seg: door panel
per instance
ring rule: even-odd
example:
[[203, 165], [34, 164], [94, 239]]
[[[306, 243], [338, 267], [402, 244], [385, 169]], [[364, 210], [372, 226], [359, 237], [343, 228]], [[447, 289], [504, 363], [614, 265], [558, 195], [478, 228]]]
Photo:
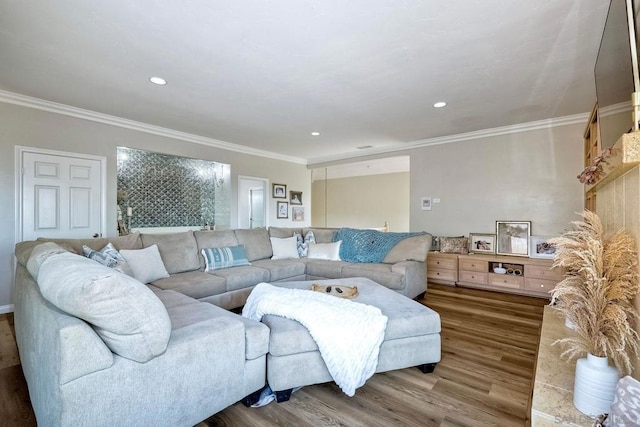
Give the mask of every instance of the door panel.
[[101, 161], [94, 159], [61, 155], [37, 153], [25, 151], [22, 155], [22, 236], [22, 240], [32, 240], [39, 237], [60, 238], [86, 238], [102, 232], [102, 180]]

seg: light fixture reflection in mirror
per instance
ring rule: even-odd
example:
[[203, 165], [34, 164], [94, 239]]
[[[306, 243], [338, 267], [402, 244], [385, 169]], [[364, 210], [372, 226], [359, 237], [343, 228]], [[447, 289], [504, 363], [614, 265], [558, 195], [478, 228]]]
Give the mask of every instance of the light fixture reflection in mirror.
[[230, 228], [231, 192], [229, 186], [230, 165], [206, 160], [189, 158], [123, 147], [117, 147], [117, 180], [119, 217], [123, 218], [128, 230], [155, 228], [182, 228], [199, 229], [207, 226], [221, 229]]

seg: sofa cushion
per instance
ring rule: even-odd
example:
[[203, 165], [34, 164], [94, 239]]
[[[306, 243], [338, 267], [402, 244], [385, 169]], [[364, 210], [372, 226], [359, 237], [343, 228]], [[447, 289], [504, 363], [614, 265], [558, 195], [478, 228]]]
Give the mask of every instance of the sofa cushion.
[[295, 259], [299, 258], [297, 243], [297, 239], [296, 235], [291, 237], [283, 238], [278, 238], [270, 237], [271, 244], [273, 253], [272, 260], [285, 259]]
[[223, 277], [226, 281], [226, 290], [231, 291], [245, 288], [253, 286], [261, 282], [270, 282], [270, 275], [269, 270], [253, 266], [239, 266], [215, 271], [207, 274]]
[[153, 245], [157, 245], [164, 264], [169, 274], [173, 274], [200, 269], [200, 264], [197, 244], [192, 231], [187, 232], [166, 234], [142, 234], [142, 242], [144, 247], [148, 247]]
[[70, 239], [42, 238], [36, 239], [41, 242], [53, 242], [77, 254], [82, 254], [82, 246], [85, 245], [97, 251], [108, 243], [112, 243], [117, 250], [126, 249], [139, 249], [143, 248], [140, 233], [133, 233], [128, 235], [115, 237], [105, 238]]
[[349, 263], [341, 261], [333, 261], [323, 260], [309, 259], [307, 262], [306, 274], [310, 276], [320, 277], [325, 278], [342, 278], [342, 268], [349, 265]]
[[38, 278], [38, 285], [44, 298], [63, 311], [82, 319], [91, 324], [113, 353], [138, 362], [146, 362], [166, 351], [171, 332], [171, 324], [166, 309], [160, 300], [151, 290], [135, 279], [81, 256], [69, 253], [52, 254], [41, 264]]
[[250, 265], [247, 258], [244, 245], [237, 245], [239, 246], [214, 248], [205, 248], [200, 251], [205, 261], [205, 271], [209, 272], [215, 270], [238, 266]]
[[247, 253], [247, 257], [250, 262], [256, 260], [270, 258], [273, 254], [267, 229], [263, 228], [259, 228], [255, 229], [238, 229], [234, 231], [239, 244], [244, 244]]
[[338, 229], [332, 228], [306, 228], [302, 230], [305, 237], [309, 230], [312, 230], [314, 234], [317, 243], [328, 243], [333, 242], [333, 238], [335, 233]]
[[300, 261], [291, 259], [289, 260], [273, 260], [268, 259], [255, 261], [251, 265], [269, 270], [270, 274], [270, 281], [272, 282], [292, 278], [296, 278], [304, 275], [306, 270], [305, 263]]
[[68, 251], [55, 243], [52, 242], [38, 243], [29, 253], [31, 253], [25, 264], [25, 266], [33, 278], [37, 281], [40, 267], [45, 260], [50, 256], [56, 254], [68, 252]]
[[133, 250], [121, 250], [120, 253], [126, 260], [128, 265], [136, 279], [143, 283], [150, 283], [158, 279], [170, 277], [165, 267], [157, 246], [153, 245], [143, 249]]
[[428, 234], [406, 238], [397, 243], [387, 254], [382, 262], [387, 263], [394, 263], [409, 260], [424, 262], [426, 259], [431, 246], [432, 235]]
[[192, 304], [197, 302], [197, 300], [193, 298], [187, 296], [179, 292], [171, 290], [166, 290], [160, 289], [152, 285], [146, 286], [153, 291], [156, 296], [160, 299], [163, 304], [167, 309], [173, 307], [184, 305]]
[[270, 237], [281, 238], [285, 238], [293, 236], [296, 232], [301, 234], [301, 228], [281, 227], [269, 227], [268, 231]]
[[166, 278], [154, 281], [152, 284], [160, 289], [169, 290], [173, 290], [193, 298], [199, 299], [214, 295], [223, 294], [226, 290], [226, 282], [224, 278], [199, 271], [178, 273]]
[[340, 249], [342, 241], [338, 241], [331, 243], [310, 243], [308, 247], [308, 251], [307, 256], [310, 259], [316, 259], [336, 261], [340, 261]]
[[392, 289], [403, 289], [405, 286], [404, 279], [405, 275], [392, 271], [392, 264], [376, 263], [351, 263], [343, 268], [342, 269], [342, 278], [355, 277], [365, 277], [386, 287]]

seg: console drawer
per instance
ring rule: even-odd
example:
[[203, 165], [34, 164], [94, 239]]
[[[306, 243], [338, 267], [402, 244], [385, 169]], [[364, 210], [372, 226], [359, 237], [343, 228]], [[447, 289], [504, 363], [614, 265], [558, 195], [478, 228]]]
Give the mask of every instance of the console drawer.
[[459, 271], [460, 276], [459, 281], [462, 282], [466, 282], [478, 284], [482, 284], [487, 285], [487, 277], [488, 273], [479, 272], [471, 271]]
[[429, 269], [448, 269], [453, 270], [457, 269], [457, 260], [452, 258], [442, 258], [429, 256], [427, 259], [427, 265]]
[[542, 279], [532, 278], [527, 277], [525, 280], [525, 289], [531, 291], [546, 293], [555, 288], [558, 281], [543, 280]]
[[526, 268], [526, 276], [529, 278], [542, 279], [551, 280], [555, 280], [559, 281], [562, 280], [563, 276], [561, 269], [555, 268], [550, 270], [547, 266], [535, 265], [527, 265]]
[[515, 289], [522, 289], [524, 282], [524, 278], [519, 276], [502, 274], [495, 274], [491, 273], [489, 276], [489, 284], [493, 286]]
[[437, 279], [450, 281], [455, 282], [457, 279], [457, 275], [455, 270], [448, 270], [436, 268], [427, 268], [427, 277], [430, 279]]
[[459, 258], [459, 266], [460, 270], [472, 271], [483, 272], [488, 272], [488, 264], [486, 261], [470, 259], [466, 258]]

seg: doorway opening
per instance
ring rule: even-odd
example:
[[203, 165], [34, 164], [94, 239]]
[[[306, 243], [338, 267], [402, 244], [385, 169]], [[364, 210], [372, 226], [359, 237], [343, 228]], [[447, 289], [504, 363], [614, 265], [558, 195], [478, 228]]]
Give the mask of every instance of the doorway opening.
[[267, 205], [268, 197], [266, 197], [267, 193], [268, 180], [264, 178], [241, 176], [238, 177], [238, 228], [249, 229], [266, 227], [268, 225], [267, 216]]

